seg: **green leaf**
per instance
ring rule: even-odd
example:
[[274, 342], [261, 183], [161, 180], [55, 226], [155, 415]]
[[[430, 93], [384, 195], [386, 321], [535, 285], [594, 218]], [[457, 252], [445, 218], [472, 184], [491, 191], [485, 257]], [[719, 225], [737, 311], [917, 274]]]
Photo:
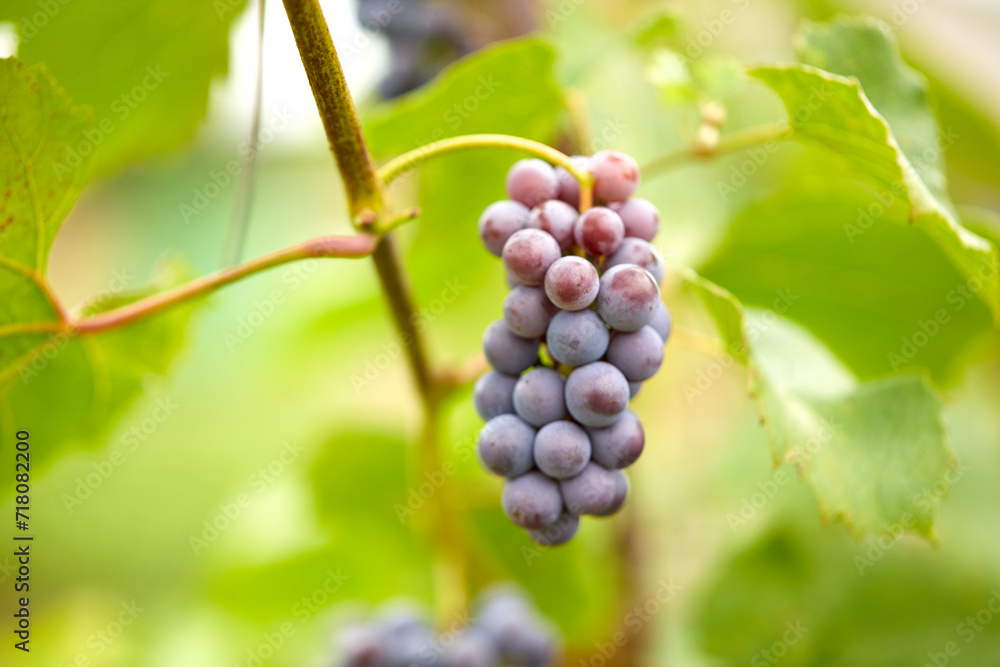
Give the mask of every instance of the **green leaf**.
[[[943, 196], [944, 184], [939, 167], [941, 149], [937, 144], [937, 127], [930, 112], [916, 78], [900, 64], [897, 50], [881, 32], [865, 29], [863, 33], [870, 58], [891, 59], [865, 73], [881, 83], [879, 96], [894, 100], [887, 108], [897, 121], [915, 160], [910, 160], [898, 142], [886, 120], [866, 96], [857, 80], [833, 74], [805, 65], [764, 66], [753, 69], [750, 74], [770, 86], [784, 101], [796, 137], [817, 142], [842, 156], [855, 174], [864, 180], [878, 200], [875, 218], [884, 218], [900, 224], [911, 224], [925, 232], [968, 279], [976, 281], [978, 295], [990, 309], [995, 320], [1000, 321], [1000, 276], [997, 250], [992, 244], [964, 228], [954, 216], [950, 202]], [[841, 28], [826, 41], [848, 50], [855, 44], [849, 38], [857, 33]], [[914, 134], [929, 132], [935, 145], [912, 138]], [[824, 60], [815, 55], [821, 46], [809, 41], [809, 53], [814, 61]], [[882, 35], [882, 48], [874, 49], [869, 43], [876, 40], [875, 35]], [[887, 77], [898, 83], [889, 85], [877, 77]], [[860, 222], [855, 231], [862, 234], [865, 228]]]
[[76, 101], [93, 106], [97, 122], [86, 134], [79, 133], [54, 159], [67, 167], [94, 152], [97, 172], [106, 173], [133, 162], [172, 150], [190, 140], [207, 108], [211, 79], [226, 73], [228, 56], [228, 33], [233, 19], [241, 12], [246, 0], [220, 0], [212, 3], [199, 0], [144, 0], [110, 3], [99, 0], [41, 3], [36, 0], [10, 0], [0, 5], [0, 20], [16, 24], [20, 38], [18, 57], [27, 64], [44, 63]]
[[757, 198], [736, 215], [723, 242], [698, 270], [703, 276], [727, 288], [747, 305], [770, 307], [778, 290], [791, 289], [798, 299], [785, 315], [808, 328], [857, 375], [865, 380], [909, 369], [926, 369], [937, 382], [947, 383], [955, 380], [969, 346], [992, 332], [992, 318], [985, 305], [974, 295], [974, 280], [964, 276], [925, 233], [907, 226], [882, 222], [887, 216], [902, 219], [897, 209], [886, 209], [881, 218], [869, 218], [872, 194], [868, 187], [828, 167], [829, 158], [815, 147], [807, 156], [795, 159], [774, 190]]
[[[937, 502], [914, 503], [914, 499], [943, 480], [953, 465], [941, 419], [942, 400], [921, 376], [911, 375], [859, 383], [824, 347], [802, 330], [768, 310], [747, 314], [737, 299], [718, 286], [692, 273], [688, 279], [718, 324], [726, 349], [746, 350], [750, 389], [769, 439], [775, 465], [792, 462], [816, 495], [823, 515], [843, 522], [853, 534], [891, 533], [899, 524], [931, 539]], [[794, 294], [778, 294], [774, 305], [779, 312], [794, 306]]]
[[[0, 192], [0, 291], [5, 295], [0, 311], [0, 430], [28, 430], [43, 446], [34, 450], [34, 462], [45, 463], [63, 443], [93, 439], [142, 392], [142, 383], [149, 373], [162, 373], [178, 348], [189, 309], [182, 308], [121, 330], [81, 336], [72, 331], [45, 278], [49, 248], [63, 220], [80, 193], [90, 170], [86, 159], [73, 168], [55, 168], [54, 163], [82, 131], [93, 126], [91, 115], [75, 106], [41, 66], [25, 67], [13, 59], [0, 60]], [[116, 284], [112, 296], [92, 306], [91, 310], [112, 308], [142, 295], [126, 295], [124, 284]], [[178, 271], [170, 271], [159, 282], [174, 283]]]

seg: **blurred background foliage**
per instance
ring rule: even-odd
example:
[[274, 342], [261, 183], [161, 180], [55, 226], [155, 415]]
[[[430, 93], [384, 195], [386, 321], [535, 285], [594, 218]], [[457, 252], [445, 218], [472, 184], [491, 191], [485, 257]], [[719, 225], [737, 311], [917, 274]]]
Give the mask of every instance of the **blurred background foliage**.
[[[479, 424], [466, 391], [450, 405], [444, 449], [456, 525], [467, 542], [473, 588], [504, 578], [521, 581], [567, 636], [570, 664], [601, 665], [611, 633], [626, 628], [629, 640], [609, 664], [732, 665], [920, 665], [938, 659], [950, 641], [961, 649], [947, 664], [985, 665], [1000, 655], [1000, 622], [988, 608], [1000, 582], [1000, 448], [998, 343], [988, 303], [971, 297], [901, 368], [890, 359], [966, 278], [931, 235], [909, 224], [910, 206], [898, 202], [854, 244], [843, 231], [880, 193], [856, 168], [815, 143], [783, 143], [728, 196], [719, 193], [748, 160], [744, 153], [686, 164], [646, 179], [639, 191], [665, 213], [658, 244], [673, 269], [663, 294], [684, 334], [669, 345], [664, 369], [636, 401], [647, 428], [647, 452], [630, 473], [634, 491], [623, 517], [585, 522], [578, 539], [563, 549], [538, 551], [501, 515], [498, 482], [479, 470], [470, 449]], [[414, 453], [420, 410], [371, 266], [365, 261], [323, 261], [285, 267], [229, 287], [196, 310], [170, 372], [147, 375], [126, 414], [84, 441], [56, 429], [73, 383], [34, 396], [31, 430], [54, 435], [35, 449], [61, 453], [34, 474], [34, 640], [29, 664], [124, 666], [246, 666], [288, 621], [291, 629], [266, 665], [321, 665], [345, 602], [377, 602], [400, 594], [433, 601], [433, 567], [421, 484], [428, 483]], [[695, 141], [701, 102], [720, 100], [729, 112], [724, 131], [778, 121], [786, 113], [778, 97], [736, 64], [803, 61], [857, 77], [900, 139], [928, 140], [929, 116], [892, 117], [921, 94], [878, 92], [881, 63], [819, 61], [796, 35], [804, 20], [828, 21], [840, 13], [870, 12], [893, 25], [905, 61], [925, 73], [945, 148], [917, 169], [937, 195], [945, 173], [952, 201], [942, 207], [985, 238], [1000, 240], [1000, 104], [996, 44], [1000, 15], [991, 1], [762, 0], [586, 2], [554, 0], [536, 7], [521, 2], [496, 34], [482, 28], [490, 3], [469, 3], [456, 14], [478, 52], [396, 101], [379, 101], [378, 84], [396, 64], [382, 39], [359, 26], [351, 3], [324, 3], [376, 158], [381, 160], [442, 136], [492, 131], [529, 137], [578, 153], [614, 146], [646, 164]], [[71, 2], [40, 21], [35, 2], [4, 2], [0, 35], [25, 63], [44, 62], [71, 96], [114, 124], [94, 152], [95, 175], [54, 242], [48, 275], [67, 304], [80, 302], [107, 287], [117, 271], [142, 287], [165, 256], [180, 256], [197, 274], [219, 268], [236, 187], [206, 188], [239, 152], [249, 124], [255, 17], [238, 2]], [[931, 402], [894, 430], [866, 432], [857, 474], [894, 481], [876, 448], [890, 446], [902, 478], [913, 459], [905, 437], [920, 419], [942, 424], [929, 446], [925, 428], [912, 431], [922, 449], [951, 459], [950, 486], [931, 527], [947, 461], [935, 461], [910, 496], [927, 503], [921, 537], [889, 528], [855, 538], [829, 517], [838, 514], [814, 476], [800, 482], [790, 462], [773, 470], [768, 440], [747, 393], [748, 371], [720, 347], [740, 337], [741, 313], [720, 314], [730, 295], [684, 286], [691, 266], [752, 308], [769, 309], [782, 288], [798, 296], [781, 327], [799, 345], [829, 348], [818, 362], [793, 346], [750, 344], [750, 382], [769, 382], [774, 401], [794, 416], [806, 405], [822, 412], [841, 382], [877, 382], [902, 371], [925, 377]], [[444, 157], [393, 185], [394, 202], [419, 203], [425, 214], [399, 233], [435, 361], [459, 363], [477, 353], [482, 327], [499, 316], [505, 285], [501, 267], [481, 252], [474, 223], [486, 204], [503, 196], [503, 173], [518, 155], [482, 150]], [[314, 235], [349, 231], [343, 197], [279, 3], [268, 3], [262, 126], [272, 130], [261, 151], [246, 256], [253, 256]], [[142, 610], [119, 637], [100, 638], [133, 600]], [[143, 87], [148, 65], [169, 73], [159, 85]], [[0, 557], [0, 577], [8, 587], [12, 559]], [[678, 589], [666, 605], [656, 604], [658, 590]], [[534, 30], [532, 35], [493, 46], [486, 42]]]

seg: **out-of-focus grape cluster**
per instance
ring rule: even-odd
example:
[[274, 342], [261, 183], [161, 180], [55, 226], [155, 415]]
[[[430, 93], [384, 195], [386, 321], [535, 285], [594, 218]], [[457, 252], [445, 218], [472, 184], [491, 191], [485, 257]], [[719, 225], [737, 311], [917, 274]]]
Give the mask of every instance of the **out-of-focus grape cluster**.
[[341, 628], [335, 640], [336, 659], [332, 664], [336, 667], [543, 667], [557, 664], [561, 650], [559, 637], [553, 625], [539, 614], [532, 602], [522, 590], [511, 585], [499, 584], [482, 592], [475, 604], [471, 622], [460, 619], [450, 628], [439, 634], [433, 630], [425, 612], [418, 604], [399, 601], [385, 604], [367, 619], [354, 621]]
[[508, 199], [491, 204], [479, 219], [479, 234], [488, 251], [502, 259], [511, 289], [503, 304], [503, 317], [486, 328], [482, 348], [493, 370], [478, 379], [473, 395], [477, 411], [486, 422], [476, 443], [480, 460], [486, 469], [507, 479], [501, 502], [508, 517], [542, 545], [564, 544], [576, 534], [581, 514], [608, 516], [620, 510], [629, 488], [622, 469], [632, 464], [644, 449], [645, 437], [639, 418], [627, 408], [630, 400], [660, 368], [671, 327], [671, 315], [660, 299], [659, 285], [664, 275], [663, 257], [651, 243], [660, 225], [659, 211], [650, 202], [632, 196], [640, 182], [638, 165], [630, 156], [611, 150], [572, 158], [576, 166], [592, 173], [595, 206], [580, 212], [580, 184], [568, 171], [534, 158], [516, 162], [505, 177]]

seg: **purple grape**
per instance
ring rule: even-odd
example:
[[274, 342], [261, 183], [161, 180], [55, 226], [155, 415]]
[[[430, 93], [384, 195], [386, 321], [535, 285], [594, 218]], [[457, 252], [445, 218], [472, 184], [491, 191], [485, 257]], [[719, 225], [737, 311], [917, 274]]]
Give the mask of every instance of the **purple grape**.
[[553, 236], [559, 244], [562, 251], [568, 251], [574, 244], [574, 227], [579, 214], [575, 208], [565, 202], [556, 199], [547, 201], [531, 210], [529, 219], [528, 227], [542, 230]]
[[495, 474], [509, 478], [524, 474], [533, 467], [533, 444], [536, 433], [534, 429], [517, 416], [510, 414], [504, 414], [490, 419], [480, 432], [477, 443], [479, 457], [484, 467]]
[[543, 285], [545, 275], [550, 266], [561, 257], [561, 251], [555, 239], [547, 233], [536, 229], [523, 229], [512, 234], [503, 247], [502, 256], [505, 268], [520, 284], [531, 286]]
[[613, 470], [615, 486], [615, 497], [611, 505], [602, 511], [594, 513], [594, 516], [605, 517], [610, 516], [616, 513], [620, 510], [626, 499], [628, 492], [628, 482], [626, 476], [619, 470]]
[[513, 233], [526, 227], [529, 220], [529, 209], [517, 201], [502, 200], [494, 203], [487, 207], [479, 219], [478, 227], [480, 238], [489, 252], [499, 257], [501, 255], [504, 244]]
[[640, 178], [639, 167], [634, 159], [623, 153], [611, 150], [605, 150], [597, 153], [590, 158], [590, 170], [594, 177], [593, 193], [596, 199], [606, 202], [616, 202], [625, 200], [633, 194], [638, 186]]
[[518, 632], [510, 634], [510, 638], [500, 644], [500, 653], [507, 661], [501, 664], [507, 664], [528, 667], [543, 667], [556, 664], [556, 649], [551, 633], [541, 629], [538, 618], [524, 619], [519, 623]]
[[559, 479], [571, 477], [579, 473], [589, 461], [591, 456], [591, 444], [587, 433], [579, 426], [569, 421], [554, 421], [542, 427], [535, 436], [534, 449], [534, 460], [538, 468], [549, 477]]
[[649, 201], [639, 198], [630, 198], [623, 202], [609, 206], [619, 214], [623, 221], [625, 229], [625, 236], [639, 238], [650, 243], [658, 232], [660, 221], [660, 215], [658, 209]]
[[629, 382], [630, 395], [630, 399], [634, 399], [640, 391], [642, 387], [642, 382]]
[[574, 230], [574, 237], [577, 244], [589, 255], [599, 257], [610, 255], [618, 249], [624, 237], [624, 225], [619, 215], [609, 208], [598, 206], [587, 210], [578, 218]]
[[649, 325], [658, 333], [665, 344], [669, 338], [672, 326], [672, 320], [671, 315], [667, 307], [661, 301]]
[[575, 369], [568, 377], [566, 383], [566, 408], [576, 421], [586, 426], [598, 428], [609, 426], [617, 420], [627, 408], [629, 397], [629, 388], [627, 380], [617, 368], [606, 362], [598, 361]]
[[626, 410], [618, 420], [608, 427], [604, 428], [586, 428], [592, 444], [592, 459], [608, 469], [618, 469], [626, 467], [635, 462], [642, 453], [644, 446], [644, 431], [638, 416], [630, 410]]
[[559, 183], [554, 169], [548, 163], [536, 158], [527, 158], [518, 161], [509, 170], [506, 177], [506, 190], [510, 198], [521, 203], [529, 208], [539, 205], [548, 200], [556, 198], [559, 190]]
[[596, 463], [591, 462], [576, 476], [563, 480], [559, 483], [566, 509], [572, 514], [595, 514], [606, 511], [613, 506], [617, 496], [618, 488], [614, 473]]
[[[562, 167], [557, 166], [555, 170], [556, 171], [559, 187], [558, 199], [567, 203], [576, 209], [579, 208], [580, 185], [578, 180]], [[589, 157], [579, 155], [575, 155], [570, 158], [574, 165], [583, 170], [589, 170]]]
[[662, 364], [664, 356], [664, 342], [656, 331], [651, 326], [647, 325], [634, 332], [617, 332], [609, 344], [605, 359], [619, 369], [629, 382], [638, 382], [646, 380], [654, 376]]
[[550, 368], [541, 367], [533, 369], [520, 377], [513, 390], [513, 403], [516, 413], [526, 422], [537, 427], [562, 419], [566, 416], [564, 393], [565, 380], [561, 374]]
[[648, 242], [638, 238], [625, 237], [616, 251], [605, 260], [604, 266], [605, 270], [618, 265], [631, 264], [639, 266], [648, 271], [652, 275], [658, 284], [662, 282], [664, 274], [664, 262], [662, 256], [658, 250]]
[[599, 316], [592, 310], [587, 309], [578, 311], [561, 311], [555, 315], [550, 323], [546, 336], [546, 343], [549, 354], [558, 362], [570, 366], [581, 366], [600, 359], [606, 352], [610, 336], [607, 328]]
[[503, 306], [504, 320], [510, 329], [519, 336], [525, 338], [537, 338], [544, 335], [553, 316], [558, 312], [559, 308], [549, 300], [544, 289], [540, 287], [516, 286], [505, 298]]
[[632, 265], [620, 265], [611, 268], [604, 273], [600, 280], [600, 289], [596, 302], [597, 311], [607, 324], [617, 331], [635, 331], [651, 322], [660, 301], [659, 289], [652, 275], [642, 268]]
[[565, 543], [571, 540], [576, 534], [579, 524], [579, 516], [564, 512], [556, 521], [540, 529], [532, 530], [527, 531], [529, 535], [536, 543], [546, 546], [557, 546]]
[[539, 529], [556, 521], [562, 512], [562, 499], [558, 484], [540, 472], [532, 471], [507, 481], [502, 494], [502, 507], [509, 519], [518, 526], [529, 529]]
[[481, 418], [487, 421], [501, 414], [510, 414], [514, 413], [513, 402], [513, 391], [518, 378], [513, 376], [506, 375], [493, 371], [482, 374], [475, 384], [473, 398], [475, 407]]
[[489, 364], [498, 371], [506, 375], [516, 376], [533, 365], [538, 359], [538, 352], [539, 340], [522, 338], [516, 335], [503, 320], [498, 320], [490, 325], [484, 333], [483, 342], [483, 350]]
[[553, 263], [546, 274], [544, 284], [545, 292], [551, 302], [561, 309], [575, 311], [587, 308], [595, 299], [599, 290], [599, 276], [597, 270], [592, 263], [581, 257], [570, 255], [559, 259]]
[[382, 663], [384, 658], [383, 637], [378, 627], [368, 623], [355, 623], [340, 630], [337, 640], [341, 653], [341, 657], [338, 663], [339, 667], [372, 667]]
[[499, 661], [499, 652], [496, 643], [490, 635], [480, 628], [473, 627], [466, 630], [456, 637], [453, 643], [445, 649], [441, 662], [442, 667], [496, 667]]

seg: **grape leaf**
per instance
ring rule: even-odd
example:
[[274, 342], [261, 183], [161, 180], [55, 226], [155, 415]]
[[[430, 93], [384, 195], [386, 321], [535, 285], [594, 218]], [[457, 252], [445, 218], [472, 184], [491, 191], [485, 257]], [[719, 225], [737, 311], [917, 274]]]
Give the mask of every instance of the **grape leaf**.
[[93, 106], [97, 123], [62, 147], [60, 155], [52, 157], [66, 169], [93, 153], [97, 172], [107, 173], [130, 163], [169, 151], [190, 140], [207, 108], [211, 79], [226, 73], [228, 56], [228, 34], [232, 21], [242, 11], [246, 0], [220, 0], [216, 2], [147, 0], [110, 3], [97, 0], [40, 3], [36, 0], [8, 0], [0, 5], [0, 20], [15, 23], [19, 34], [19, 59], [27, 64], [44, 63], [75, 100]]
[[716, 321], [727, 350], [738, 350], [745, 354], [750, 390], [770, 442], [774, 464], [793, 463], [818, 499], [823, 516], [843, 522], [854, 535], [891, 533], [901, 526], [932, 539], [937, 502], [914, 503], [923, 492], [941, 483], [953, 465], [941, 419], [942, 399], [920, 375], [905, 375], [859, 383], [827, 350], [803, 330], [769, 311], [746, 313], [739, 301], [724, 289], [692, 273], [687, 278]]
[[[860, 378], [869, 379], [909, 369], [926, 369], [937, 383], [953, 382], [968, 350], [980, 337], [990, 336], [993, 321], [987, 307], [975, 295], [970, 282], [927, 235], [904, 224], [881, 223], [881, 217], [856, 237], [851, 230], [872, 203], [870, 189], [842, 172], [828, 168], [829, 158], [821, 148], [802, 149], [808, 156], [796, 156], [774, 190], [746, 205], [732, 220], [727, 236], [700, 268], [698, 273], [728, 289], [746, 305], [769, 307], [779, 290], [792, 289], [797, 299], [784, 315], [808, 328]], [[894, 206], [882, 215], [903, 221], [906, 215]]]
[[[796, 137], [818, 142], [843, 157], [872, 190], [881, 211], [874, 217], [912, 225], [925, 232], [976, 287], [975, 292], [990, 309], [995, 321], [1000, 321], [1000, 276], [997, 249], [990, 243], [966, 229], [958, 221], [944, 192], [945, 180], [940, 168], [942, 150], [935, 121], [926, 101], [926, 84], [903, 64], [895, 46], [878, 24], [841, 22], [827, 27], [812, 26], [802, 34], [802, 52], [813, 62], [838, 67], [856, 78], [848, 78], [806, 65], [763, 66], [752, 69], [749, 73], [769, 86], [784, 102]], [[870, 101], [857, 80], [868, 81], [875, 95]], [[855, 66], [850, 54], [864, 54], [864, 65]], [[887, 114], [883, 116], [873, 102], [881, 103]], [[856, 225], [856, 235], [865, 232], [865, 226]], [[883, 208], [894, 209], [888, 216], [881, 213]], [[902, 207], [906, 215], [895, 214]], [[898, 127], [900, 139], [893, 133]]]
[[[92, 114], [76, 106], [41, 66], [25, 67], [13, 59], [0, 60], [0, 192], [0, 291], [5, 295], [0, 310], [0, 431], [28, 430], [40, 445], [33, 450], [33, 462], [45, 463], [60, 446], [72, 441], [88, 441], [100, 435], [110, 420], [140, 394], [147, 373], [161, 373], [178, 349], [189, 309], [183, 308], [123, 329], [79, 336], [68, 324], [67, 317], [44, 279], [50, 246], [62, 222], [88, 179], [90, 165], [86, 160], [66, 171], [53, 168], [53, 162], [85, 130], [93, 126]], [[124, 284], [115, 294], [93, 305], [88, 312], [109, 309], [143, 295], [126, 293]], [[175, 283], [177, 270], [166, 272], [161, 283]]]

